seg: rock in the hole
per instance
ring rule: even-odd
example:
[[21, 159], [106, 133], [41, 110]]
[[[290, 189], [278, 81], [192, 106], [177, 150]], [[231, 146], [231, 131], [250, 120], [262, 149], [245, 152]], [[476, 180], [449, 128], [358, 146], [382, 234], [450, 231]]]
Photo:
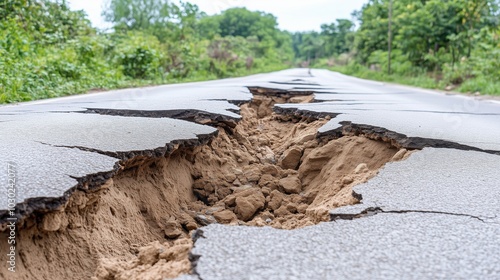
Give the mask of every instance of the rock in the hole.
[[211, 224], [217, 223], [217, 222], [214, 217], [206, 215], [199, 214], [195, 216], [195, 220], [201, 225], [203, 226], [207, 226]]
[[286, 209], [291, 213], [294, 214], [298, 212], [297, 208], [297, 204], [293, 203], [290, 203], [286, 205]]
[[235, 179], [232, 184], [235, 186], [241, 186], [242, 184], [239, 179]]
[[249, 182], [258, 182], [261, 176], [261, 173], [258, 167], [256, 166], [251, 166], [245, 170], [244, 175], [248, 181]]
[[276, 178], [269, 174], [264, 174], [260, 179], [258, 185], [262, 188], [276, 189], [277, 182]]
[[305, 214], [307, 209], [310, 206], [306, 204], [300, 204], [297, 208], [298, 213]]
[[224, 210], [224, 208], [219, 206], [220, 207], [212, 207], [206, 210], [205, 213], [205, 214], [209, 215], [213, 215], [216, 211], [217, 212]]
[[256, 212], [264, 207], [265, 203], [265, 198], [262, 192], [257, 188], [253, 188], [242, 192], [235, 194], [236, 196], [235, 205], [236, 203], [235, 212], [238, 218], [244, 221], [250, 220]]
[[146, 246], [139, 249], [138, 257], [139, 261], [142, 265], [152, 265], [156, 263], [158, 261], [159, 255], [166, 248], [157, 241], [151, 243]]
[[348, 185], [352, 183], [353, 183], [354, 179], [350, 176], [347, 176], [342, 179], [342, 184], [344, 185]]
[[[171, 262], [178, 261], [188, 255], [192, 247], [192, 241], [189, 239], [179, 239], [174, 242], [173, 246], [169, 247], [166, 243], [165, 246], [165, 250], [161, 253], [159, 255], [159, 259], [162, 259], [168, 261], [166, 262]], [[167, 278], [163, 278], [161, 279], [165, 279]], [[166, 275], [161, 275], [164, 276]]]
[[311, 132], [307, 134], [301, 136], [300, 138], [297, 142], [298, 144], [302, 144], [309, 141], [314, 140], [316, 136], [316, 133], [315, 132]]
[[286, 205], [282, 205], [281, 207], [274, 211], [274, 215], [278, 217], [284, 217], [290, 214], [291, 213], [287, 210], [287, 206]]
[[223, 200], [226, 207], [234, 207], [235, 205], [236, 196], [232, 195], [228, 195], [228, 196], [223, 199], [225, 200]]
[[167, 222], [164, 230], [165, 234], [168, 238], [173, 239], [178, 238], [182, 233], [180, 224], [174, 219], [176, 218], [170, 218]]
[[267, 187], [263, 187], [262, 189], [261, 187], [262, 192], [266, 198], [267, 200], [267, 198], [270, 194], [272, 190], [271, 189]]
[[188, 222], [185, 226], [188, 231], [194, 230], [198, 228], [198, 224], [197, 226], [196, 222]]
[[391, 160], [392, 161], [397, 161], [402, 160], [407, 152], [407, 150], [405, 149], [400, 149], [393, 157]]
[[191, 216], [187, 213], [182, 213], [180, 218], [179, 220], [180, 224], [184, 227], [189, 231], [193, 230], [198, 228], [198, 227], [193, 217]]
[[262, 173], [264, 174], [268, 174], [274, 176], [276, 176], [280, 174], [280, 172], [276, 166], [267, 164], [262, 167]]
[[227, 173], [224, 176], [226, 181], [228, 182], [232, 182], [236, 180], [237, 178], [237, 176], [233, 173], [229, 173], [231, 172]]
[[260, 158], [261, 163], [264, 164], [268, 163], [269, 164], [275, 164], [276, 162], [275, 155], [273, 151], [267, 146], [266, 146], [261, 149], [262, 156]]
[[300, 179], [297, 176], [293, 175], [294, 176], [289, 176], [285, 178], [280, 179], [279, 183], [280, 187], [283, 191], [289, 194], [297, 194], [301, 192], [302, 191], [302, 187]]
[[232, 211], [228, 210], [224, 210], [219, 212], [214, 213], [214, 218], [220, 223], [224, 224], [228, 224], [235, 220], [236, 220], [236, 216]]
[[289, 101], [291, 103], [306, 103], [311, 102], [314, 98], [314, 96], [312, 95], [309, 95], [305, 96], [295, 96], [290, 98]]
[[302, 155], [302, 149], [301, 149], [297, 147], [293, 147], [284, 152], [284, 153], [281, 159], [280, 166], [285, 169], [297, 169], [298, 166], [300, 162]]
[[68, 224], [68, 219], [65, 213], [63, 212], [52, 212], [54, 213], [49, 213], [45, 215], [42, 221], [42, 229], [45, 231], [57, 231], [61, 229], [66, 227]]
[[362, 163], [360, 164], [356, 167], [354, 172], [357, 174], [365, 173], [369, 171], [369, 169], [366, 163]]
[[268, 206], [271, 210], [275, 210], [279, 208], [280, 207], [283, 200], [283, 196], [285, 195], [277, 190], [273, 190], [270, 195], [270, 201], [268, 202]]

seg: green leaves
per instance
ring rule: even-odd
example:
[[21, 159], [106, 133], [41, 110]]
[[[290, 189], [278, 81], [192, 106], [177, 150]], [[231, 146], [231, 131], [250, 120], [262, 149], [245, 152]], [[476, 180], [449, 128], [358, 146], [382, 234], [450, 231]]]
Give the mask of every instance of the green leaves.
[[0, 20], [0, 102], [17, 102], [80, 93], [92, 88], [115, 87], [117, 83], [116, 67], [112, 66], [108, 57], [110, 42], [103, 36], [97, 36], [83, 13], [71, 11], [64, 3], [42, 0], [40, 1], [20, 1], [5, 18]]
[[335, 23], [327, 24], [323, 24], [321, 27], [321, 32], [298, 32], [292, 35], [293, 47], [295, 53], [295, 57], [301, 60], [312, 61], [323, 58], [329, 58], [350, 52], [353, 48], [354, 36], [354, 24], [352, 21], [345, 19], [338, 19]]
[[[187, 3], [176, 4], [166, 0], [112, 0], [104, 16], [114, 24], [115, 32], [103, 34], [92, 28], [84, 13], [71, 11], [62, 0], [5, 0], [0, 2], [0, 103], [24, 101], [81, 93], [93, 89], [105, 89], [135, 85], [155, 84], [191, 80], [199, 80], [240, 75], [269, 70], [277, 70], [287, 66], [283, 62], [293, 60], [290, 34], [277, 29], [274, 15], [238, 9], [226, 11], [219, 15], [209, 17], [200, 12], [197, 6]], [[237, 36], [232, 36], [228, 33], [233, 26]]]
[[114, 52], [114, 61], [122, 68], [125, 75], [135, 79], [154, 79], [160, 77], [164, 74], [160, 71], [160, 67], [163, 57], [159, 40], [156, 37], [138, 32], [129, 32], [126, 37], [119, 42]]
[[[470, 56], [475, 42], [474, 36], [479, 30], [493, 22], [482, 20], [496, 13], [493, 3], [497, 1], [485, 0], [470, 1], [462, 0], [428, 0], [424, 1], [408, 0], [394, 1], [394, 17], [393, 24], [395, 32], [394, 41], [394, 46], [407, 55], [413, 65], [431, 70], [440, 69], [444, 62], [456, 63], [461, 56]], [[366, 63], [369, 56], [374, 51], [387, 49], [387, 12], [388, 0], [373, 0], [364, 6], [360, 17], [361, 25], [356, 35], [357, 47], [362, 63]]]

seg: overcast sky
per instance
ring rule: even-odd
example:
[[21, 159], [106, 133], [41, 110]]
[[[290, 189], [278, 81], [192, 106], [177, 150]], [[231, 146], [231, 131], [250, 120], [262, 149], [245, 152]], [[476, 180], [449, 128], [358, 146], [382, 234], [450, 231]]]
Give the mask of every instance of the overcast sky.
[[[244, 6], [251, 10], [257, 10], [271, 13], [277, 17], [280, 29], [292, 31], [302, 31], [319, 30], [322, 23], [329, 23], [335, 21], [335, 19], [344, 18], [351, 19], [350, 15], [352, 11], [360, 9], [367, 0], [191, 0], [190, 2], [199, 6], [201, 10], [209, 14], [214, 14], [231, 7]], [[83, 9], [88, 15], [94, 26], [101, 28], [105, 28], [110, 26], [101, 18], [101, 13], [106, 0], [69, 0], [72, 9], [77, 10]]]

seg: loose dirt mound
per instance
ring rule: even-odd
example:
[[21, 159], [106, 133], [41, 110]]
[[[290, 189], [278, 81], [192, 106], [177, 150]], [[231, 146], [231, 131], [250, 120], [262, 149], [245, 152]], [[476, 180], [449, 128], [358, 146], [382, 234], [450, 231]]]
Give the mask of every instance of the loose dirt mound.
[[174, 278], [181, 274], [190, 272], [191, 265], [188, 259], [189, 252], [192, 247], [192, 240], [187, 238], [176, 240], [173, 245], [166, 242], [162, 244], [157, 241], [139, 249], [137, 256], [130, 261], [123, 261], [119, 259], [102, 259], [96, 271], [94, 279], [114, 279], [118, 280], [141, 279], [145, 280], [152, 279], [157, 279]]
[[[292, 229], [309, 225], [328, 220], [328, 209], [358, 202], [352, 195], [352, 186], [364, 182], [376, 174], [377, 170], [390, 160], [399, 151], [383, 143], [360, 137], [345, 137], [321, 144], [316, 138], [317, 130], [328, 120], [300, 119], [273, 114], [267, 109], [277, 102], [284, 103], [290, 99], [272, 100], [260, 96], [248, 105], [242, 105], [241, 112], [243, 119], [230, 136], [222, 128], [217, 138], [209, 145], [197, 148], [194, 159], [195, 174], [194, 193], [205, 205], [211, 206], [206, 211], [220, 223], [255, 225], [260, 226], [267, 225], [284, 229]], [[295, 96], [293, 100], [310, 101], [309, 97]]]
[[[6, 279], [128, 279], [158, 279], [171, 278], [191, 270], [188, 254], [192, 244], [188, 234], [197, 228], [213, 223], [258, 226], [270, 226], [283, 229], [295, 229], [328, 220], [328, 209], [358, 202], [352, 195], [352, 187], [373, 177], [379, 168], [392, 159], [398, 160], [404, 157], [406, 150], [399, 151], [388, 144], [357, 136], [348, 136], [329, 141], [316, 140], [317, 131], [328, 119], [321, 119], [273, 114], [271, 109], [275, 103], [297, 103], [313, 101], [313, 95], [279, 94], [273, 97], [255, 94], [252, 102], [241, 106], [242, 119], [235, 129], [219, 128], [219, 135], [206, 146], [180, 148], [165, 158], [139, 159], [126, 163], [126, 168], [99, 191], [91, 193], [75, 192], [63, 210], [28, 219], [18, 235], [20, 261], [17, 274], [13, 275], [2, 269], [0, 275]], [[2, 252], [6, 251], [6, 241], [0, 244]]]

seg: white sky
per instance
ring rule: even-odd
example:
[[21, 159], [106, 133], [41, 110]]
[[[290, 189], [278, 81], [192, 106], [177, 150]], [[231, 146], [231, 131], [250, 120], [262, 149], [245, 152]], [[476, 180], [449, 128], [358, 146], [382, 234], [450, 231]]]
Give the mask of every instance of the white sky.
[[[315, 30], [320, 31], [320, 24], [333, 22], [337, 19], [342, 18], [352, 19], [350, 15], [352, 11], [361, 9], [362, 5], [369, 1], [365, 0], [187, 0], [190, 2], [199, 6], [201, 10], [209, 14], [214, 14], [219, 12], [228, 8], [242, 6], [246, 7], [250, 10], [257, 10], [271, 13], [277, 17], [280, 29], [291, 31], [306, 31]], [[85, 10], [94, 26], [101, 28], [110, 27], [101, 16], [102, 9], [106, 0], [69, 0], [70, 6], [73, 10]]]

